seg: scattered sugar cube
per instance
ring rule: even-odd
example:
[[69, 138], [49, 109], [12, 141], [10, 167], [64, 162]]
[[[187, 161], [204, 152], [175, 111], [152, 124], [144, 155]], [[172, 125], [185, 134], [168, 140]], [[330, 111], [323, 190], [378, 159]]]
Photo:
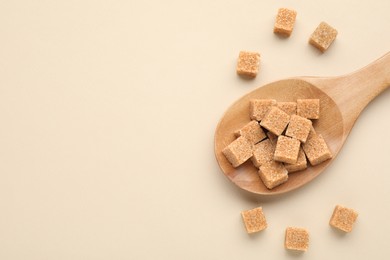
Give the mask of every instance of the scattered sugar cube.
[[309, 161], [313, 166], [332, 158], [332, 155], [322, 135], [313, 133], [314, 134], [310, 134], [306, 142], [302, 146], [303, 149]]
[[293, 164], [284, 163], [286, 169], [288, 172], [289, 173], [295, 172], [303, 170], [307, 168], [307, 162], [305, 154], [302, 148], [299, 149], [299, 150], [297, 162]]
[[270, 131], [276, 135], [280, 136], [288, 124], [289, 122], [290, 116], [286, 113], [277, 107], [273, 105], [260, 123], [260, 125]]
[[324, 22], [321, 22], [312, 34], [309, 40], [309, 43], [321, 51], [324, 52], [326, 51], [336, 38], [337, 34], [338, 34], [337, 30], [332, 27], [328, 24]]
[[309, 119], [319, 119], [320, 111], [320, 106], [319, 99], [298, 99], [297, 102], [297, 115]]
[[256, 77], [259, 69], [260, 59], [260, 54], [256, 52], [252, 52], [242, 51], [239, 54], [239, 56], [236, 69], [237, 73], [237, 74], [246, 76], [251, 77]]
[[250, 101], [250, 109], [249, 107], [250, 113], [250, 118], [253, 120], [261, 121], [272, 106], [276, 105], [276, 100], [272, 99], [254, 99]]
[[271, 189], [287, 181], [288, 179], [288, 173], [283, 164], [283, 163], [278, 162], [274, 161], [270, 161], [260, 166], [259, 171], [259, 175], [265, 186], [269, 189]]
[[267, 226], [267, 222], [265, 216], [263, 212], [262, 207], [258, 207], [250, 210], [242, 211], [241, 214], [248, 234], [249, 233], [253, 233], [258, 232], [265, 229]]
[[293, 30], [294, 25], [295, 23], [297, 12], [294, 10], [289, 9], [285, 8], [280, 8], [277, 13], [276, 20], [274, 26], [274, 33], [278, 33], [286, 36], [290, 36]]
[[358, 215], [358, 213], [352, 209], [344, 207], [345, 206], [336, 205], [329, 224], [334, 227], [345, 232], [351, 232]]
[[253, 151], [253, 155], [251, 159], [254, 165], [258, 168], [262, 165], [268, 162], [273, 160], [274, 153], [276, 145], [272, 143], [270, 139], [266, 139], [255, 145]]
[[242, 136], [246, 138], [253, 144], [257, 143], [266, 138], [266, 135], [262, 129], [259, 124], [256, 120], [253, 120], [251, 121], [239, 130], [236, 133], [237, 136]]
[[302, 251], [307, 251], [309, 244], [309, 234], [307, 230], [303, 228], [293, 227], [287, 227], [285, 234], [285, 247], [286, 249]]
[[292, 137], [304, 143], [306, 141], [312, 126], [312, 122], [309, 120], [303, 117], [296, 115], [291, 115], [289, 124], [286, 131], [286, 136]]
[[294, 138], [287, 137], [283, 135], [279, 136], [277, 141], [274, 156], [274, 160], [276, 161], [294, 164], [297, 162], [300, 146], [300, 141]]
[[291, 116], [292, 115], [296, 114], [297, 105], [296, 102], [277, 102], [277, 104], [276, 106], [286, 113]]
[[242, 136], [235, 140], [222, 150], [222, 152], [228, 160], [232, 165], [234, 167], [236, 167], [240, 165], [249, 159], [252, 155], [252, 144], [249, 140]]

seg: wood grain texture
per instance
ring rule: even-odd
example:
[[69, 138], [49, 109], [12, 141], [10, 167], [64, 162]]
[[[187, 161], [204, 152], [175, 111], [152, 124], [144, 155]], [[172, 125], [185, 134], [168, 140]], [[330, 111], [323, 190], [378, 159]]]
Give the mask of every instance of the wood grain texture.
[[[215, 133], [215, 155], [222, 172], [235, 184], [239, 187], [250, 192], [263, 195], [272, 195], [284, 193], [298, 188], [316, 178], [335, 158], [342, 147], [361, 111], [377, 96], [390, 86], [390, 52], [381, 58], [367, 66], [351, 74], [332, 78], [310, 77], [300, 77], [273, 82], [257, 89], [242, 97], [229, 107], [218, 124]], [[287, 182], [271, 190], [267, 189], [259, 178], [257, 171], [250, 160], [237, 168], [233, 168], [220, 151], [235, 139], [234, 132], [250, 121], [249, 114], [249, 100], [254, 99], [275, 99], [279, 101], [295, 101], [304, 98], [320, 98], [320, 120], [313, 120], [313, 125], [318, 133], [324, 137], [333, 155], [332, 159], [315, 166], [310, 166], [306, 170], [290, 174]]]

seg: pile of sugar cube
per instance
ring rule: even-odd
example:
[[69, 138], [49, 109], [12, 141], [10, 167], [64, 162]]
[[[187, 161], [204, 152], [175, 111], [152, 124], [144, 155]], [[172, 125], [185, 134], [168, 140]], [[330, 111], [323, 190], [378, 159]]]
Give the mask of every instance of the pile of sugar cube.
[[249, 111], [251, 121], [235, 132], [237, 138], [222, 150], [222, 152], [233, 167], [237, 167], [250, 159], [258, 171], [260, 178], [268, 189], [272, 189], [275, 187], [284, 183], [288, 180], [288, 174], [306, 169], [308, 164], [307, 159], [313, 167], [333, 157], [332, 154], [322, 135], [316, 133], [311, 120], [317, 120], [320, 116], [320, 99], [299, 99], [295, 102], [278, 102], [273, 99], [254, 99], [250, 101]]
[[[337, 204], [330, 219], [329, 224], [330, 226], [343, 232], [347, 233], [351, 232], [358, 216], [358, 213], [354, 209], [350, 208]], [[284, 244], [286, 249], [300, 251], [307, 251], [309, 246], [309, 233], [307, 229], [300, 227], [287, 227], [285, 231], [285, 242]], [[266, 218], [263, 211], [262, 207], [258, 207], [253, 209], [242, 211], [241, 213], [246, 230], [250, 234], [258, 232], [264, 230], [268, 226]]]

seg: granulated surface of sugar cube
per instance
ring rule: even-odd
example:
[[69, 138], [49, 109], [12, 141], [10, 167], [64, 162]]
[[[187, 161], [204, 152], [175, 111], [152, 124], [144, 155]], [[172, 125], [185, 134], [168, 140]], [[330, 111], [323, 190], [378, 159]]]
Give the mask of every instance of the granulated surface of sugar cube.
[[310, 37], [309, 42], [312, 45], [318, 49], [323, 52], [325, 52], [333, 42], [335, 40], [338, 33], [337, 30], [328, 24], [324, 22], [321, 22], [315, 30]]
[[270, 131], [276, 135], [280, 136], [288, 124], [289, 122], [290, 116], [279, 108], [273, 105], [260, 123], [261, 126]]
[[286, 36], [290, 36], [293, 30], [297, 14], [298, 13], [294, 10], [285, 8], [280, 8], [277, 13], [276, 20], [274, 26], [274, 33], [276, 33], [281, 34]]
[[291, 115], [289, 124], [286, 131], [286, 136], [292, 137], [304, 143], [306, 141], [312, 126], [312, 122], [309, 120], [303, 117], [296, 115]]
[[303, 170], [307, 168], [307, 162], [305, 154], [302, 148], [299, 149], [299, 150], [297, 162], [293, 164], [284, 163], [285, 167], [289, 173], [295, 172]]
[[329, 149], [322, 135], [313, 133], [314, 134], [310, 134], [306, 142], [302, 146], [303, 149], [309, 161], [313, 166], [332, 158], [332, 154]]
[[232, 165], [233, 167], [237, 167], [246, 161], [252, 156], [252, 152], [253, 146], [251, 142], [247, 139], [246, 138], [241, 136], [235, 140], [222, 150], [222, 152], [228, 160]]
[[253, 151], [253, 155], [251, 159], [254, 165], [258, 168], [262, 165], [268, 162], [273, 160], [274, 153], [276, 145], [277, 144], [272, 143], [270, 139], [266, 139], [255, 145]]
[[315, 135], [317, 135], [316, 131], [313, 126], [312, 124], [308, 137], [307, 136], [307, 140], [311, 138]]
[[266, 135], [262, 129], [259, 124], [256, 120], [252, 120], [243, 127], [236, 132], [237, 137], [238, 136], [242, 136], [246, 138], [253, 144], [257, 143], [266, 138]]
[[278, 162], [274, 161], [270, 161], [260, 166], [259, 173], [259, 175], [264, 184], [268, 189], [272, 189], [277, 186], [287, 181], [288, 179], [288, 173], [283, 164], [283, 163]]
[[336, 206], [333, 213], [331, 218], [329, 224], [334, 227], [345, 232], [351, 232], [353, 228], [353, 224], [354, 224], [358, 216], [358, 214], [355, 210], [340, 205], [336, 205]]
[[285, 237], [285, 248], [290, 250], [307, 251], [307, 250], [309, 246], [309, 234], [307, 230], [303, 228], [293, 227], [288, 227], [286, 228]]
[[291, 116], [291, 115], [296, 114], [297, 105], [296, 102], [277, 102], [276, 106], [286, 113]]
[[250, 100], [250, 108], [249, 106], [250, 114], [250, 118], [253, 120], [261, 121], [272, 106], [276, 105], [276, 100], [272, 99], [254, 99]]
[[239, 54], [236, 70], [237, 74], [249, 77], [256, 77], [258, 73], [259, 69], [260, 59], [260, 54], [256, 52], [241, 51]]
[[241, 213], [245, 227], [247, 231], [247, 233], [253, 233], [258, 232], [265, 229], [267, 226], [267, 222], [265, 216], [263, 212], [262, 207], [258, 207], [250, 210], [242, 211]]
[[297, 99], [297, 115], [309, 119], [319, 119], [320, 113], [320, 104], [319, 99]]
[[294, 138], [287, 137], [283, 135], [279, 136], [277, 141], [274, 156], [274, 160], [276, 161], [283, 162], [291, 164], [295, 164], [297, 162], [300, 146], [300, 141]]

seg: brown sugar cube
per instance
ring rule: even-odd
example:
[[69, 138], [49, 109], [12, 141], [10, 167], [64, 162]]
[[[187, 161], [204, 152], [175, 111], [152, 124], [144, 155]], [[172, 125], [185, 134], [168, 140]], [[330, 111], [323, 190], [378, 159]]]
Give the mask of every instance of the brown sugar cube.
[[[314, 125], [312, 125], [308, 136], [306, 140], [306, 141], [313, 138], [313, 137], [317, 135], [316, 131], [313, 126]], [[303, 148], [303, 143], [302, 146]]]
[[297, 115], [309, 119], [319, 119], [320, 111], [320, 106], [319, 99], [298, 99], [297, 102]]
[[300, 147], [300, 141], [296, 139], [284, 136], [280, 135], [282, 136], [279, 136], [277, 141], [274, 156], [274, 160], [277, 161], [286, 163], [295, 164], [297, 161], [298, 156]]
[[297, 12], [294, 10], [289, 9], [285, 8], [280, 8], [277, 13], [276, 20], [274, 26], [274, 33], [283, 34], [281, 35], [289, 36], [291, 35], [295, 23]]
[[278, 162], [274, 161], [270, 161], [260, 166], [259, 173], [259, 175], [265, 186], [269, 189], [271, 189], [279, 185], [280, 185], [288, 180], [288, 173], [283, 164], [283, 163]]
[[257, 121], [253, 120], [254, 121], [251, 121], [235, 133], [237, 137], [238, 136], [242, 136], [246, 138], [253, 144], [257, 143], [266, 138], [266, 135], [262, 129]]
[[306, 141], [312, 126], [312, 122], [309, 120], [303, 117], [296, 115], [291, 115], [289, 124], [286, 131], [286, 136], [292, 137], [304, 143]]
[[258, 168], [262, 165], [268, 162], [273, 160], [274, 153], [276, 145], [275, 143], [272, 143], [270, 139], [266, 139], [255, 145], [253, 151], [253, 155], [251, 159], [254, 165]]
[[308, 137], [307, 136], [307, 140], [313, 137], [313, 135], [317, 135], [316, 131], [313, 126], [312, 124]]
[[266, 134], [268, 138], [272, 143], [276, 145], [276, 143], [278, 138], [279, 137], [271, 132], [267, 132], [267, 134]]
[[299, 149], [299, 150], [297, 162], [293, 164], [289, 164], [285, 163], [284, 165], [288, 172], [289, 173], [295, 172], [303, 170], [307, 168], [307, 162], [305, 154], [302, 148]]
[[290, 116], [286, 113], [280, 109], [273, 105], [260, 123], [260, 125], [270, 131], [276, 135], [280, 136], [288, 124], [289, 122]]
[[260, 59], [260, 54], [256, 52], [252, 52], [242, 51], [239, 54], [236, 70], [237, 74], [249, 77], [256, 77], [259, 69]]
[[338, 33], [337, 30], [332, 27], [328, 24], [324, 22], [321, 22], [315, 30], [310, 37], [309, 42], [312, 45], [318, 49], [323, 52], [325, 52], [333, 42], [335, 40]]
[[345, 232], [351, 232], [358, 215], [358, 213], [352, 209], [344, 207], [345, 206], [336, 205], [336, 206], [333, 213], [331, 218], [329, 224], [334, 227]]
[[261, 121], [272, 106], [276, 105], [276, 100], [272, 99], [254, 99], [250, 101], [250, 109], [249, 107], [250, 113], [250, 118], [253, 120]]
[[296, 102], [277, 102], [277, 104], [276, 106], [286, 113], [291, 116], [291, 115], [296, 114], [297, 105]]
[[258, 207], [250, 210], [242, 211], [241, 213], [245, 227], [247, 231], [248, 234], [258, 232], [265, 229], [267, 226], [267, 222], [265, 216], [263, 212], [262, 207]]
[[303, 149], [309, 161], [313, 166], [318, 164], [331, 158], [332, 158], [332, 154], [329, 149], [322, 135], [313, 133], [314, 134], [310, 134], [306, 142], [302, 146]]
[[228, 160], [232, 165], [234, 167], [236, 167], [240, 165], [249, 159], [252, 155], [252, 146], [253, 146], [249, 140], [244, 137], [241, 136], [235, 140], [222, 150], [222, 152]]
[[285, 248], [290, 250], [307, 251], [309, 244], [309, 234], [307, 230], [303, 228], [293, 227], [287, 227], [285, 234]]

